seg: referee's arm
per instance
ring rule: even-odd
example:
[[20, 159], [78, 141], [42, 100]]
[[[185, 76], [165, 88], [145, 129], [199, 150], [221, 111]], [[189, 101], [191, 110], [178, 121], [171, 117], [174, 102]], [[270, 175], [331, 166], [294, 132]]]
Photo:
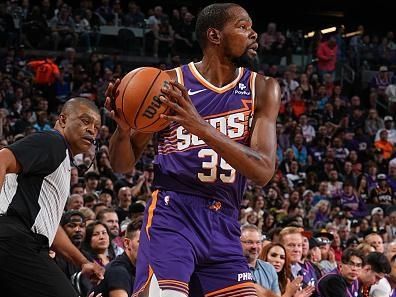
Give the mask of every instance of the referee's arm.
[[53, 250], [72, 262], [77, 265], [81, 267], [82, 273], [87, 275], [92, 281], [96, 282], [103, 279], [104, 272], [104, 268], [96, 263], [91, 262], [74, 246], [61, 226], [59, 226], [56, 233], [52, 246]]
[[4, 148], [0, 150], [0, 189], [2, 188], [6, 174], [13, 173], [19, 173], [21, 170], [21, 166], [17, 160], [16, 160], [15, 156], [10, 149], [6, 148]]

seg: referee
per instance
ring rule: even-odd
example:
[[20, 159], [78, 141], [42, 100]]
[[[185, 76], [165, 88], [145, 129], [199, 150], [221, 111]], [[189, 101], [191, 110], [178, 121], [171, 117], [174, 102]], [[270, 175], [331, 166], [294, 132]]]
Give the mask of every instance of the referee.
[[52, 131], [35, 133], [26, 137], [7, 147], [0, 150], [0, 280], [2, 292], [7, 292], [9, 296], [20, 297], [24, 296], [37, 297], [72, 297], [77, 295], [67, 278], [48, 255], [49, 247], [58, 253], [82, 268], [83, 273], [87, 274], [92, 280], [98, 280], [103, 278], [103, 270], [99, 265], [89, 262], [71, 242], [62, 228], [59, 224], [70, 190], [71, 166], [73, 156], [87, 151], [91, 148], [101, 124], [99, 111], [95, 104], [86, 99], [77, 97], [66, 102]]

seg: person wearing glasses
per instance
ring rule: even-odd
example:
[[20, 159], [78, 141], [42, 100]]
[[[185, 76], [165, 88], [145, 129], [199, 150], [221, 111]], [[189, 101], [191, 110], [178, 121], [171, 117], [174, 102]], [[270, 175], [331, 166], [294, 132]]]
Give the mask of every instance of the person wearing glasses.
[[341, 297], [356, 297], [360, 296], [359, 287], [359, 283], [358, 278], [360, 274], [365, 263], [364, 258], [362, 252], [356, 249], [349, 248], [344, 251], [341, 262], [339, 266], [339, 270], [335, 273], [330, 273], [321, 278], [318, 282], [317, 289], [318, 287], [318, 292], [321, 297], [332, 297], [336, 296]]
[[360, 250], [349, 248], [344, 251], [338, 271], [334, 273], [330, 273], [321, 278], [318, 283], [318, 292], [321, 297], [331, 297], [335, 296], [340, 297], [350, 297], [369, 296], [370, 287], [381, 279], [391, 271], [390, 263], [383, 254], [376, 252], [372, 252], [365, 257]]
[[250, 224], [246, 224], [241, 226], [241, 238], [240, 236], [243, 251], [243, 255], [246, 257], [254, 284], [259, 296], [274, 296], [280, 295], [280, 291], [278, 283], [278, 277], [276, 271], [272, 265], [268, 263], [258, 259], [262, 249], [262, 234], [255, 225]]

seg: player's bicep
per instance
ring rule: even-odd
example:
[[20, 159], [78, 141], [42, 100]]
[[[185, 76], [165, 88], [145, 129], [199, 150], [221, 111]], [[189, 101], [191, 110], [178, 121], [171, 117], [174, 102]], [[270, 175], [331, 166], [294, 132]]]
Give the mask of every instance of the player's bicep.
[[251, 140], [250, 147], [260, 152], [266, 153], [275, 149], [276, 139], [276, 118], [277, 120], [280, 104], [280, 89], [276, 80], [269, 78], [265, 78], [262, 76], [257, 76], [256, 89], [255, 108], [253, 121], [251, 131]]
[[4, 148], [0, 150], [0, 167], [6, 174], [13, 173], [19, 173], [21, 170], [21, 165], [20, 165], [12, 151], [7, 148]]

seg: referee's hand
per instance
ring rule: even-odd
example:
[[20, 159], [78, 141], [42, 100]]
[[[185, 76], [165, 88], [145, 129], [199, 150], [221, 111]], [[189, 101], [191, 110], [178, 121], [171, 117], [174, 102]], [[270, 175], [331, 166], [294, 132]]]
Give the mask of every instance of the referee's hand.
[[92, 282], [97, 284], [98, 283], [104, 278], [104, 272], [105, 272], [104, 268], [99, 265], [99, 264], [93, 262], [89, 262], [82, 265], [82, 274], [86, 275], [91, 281]]

